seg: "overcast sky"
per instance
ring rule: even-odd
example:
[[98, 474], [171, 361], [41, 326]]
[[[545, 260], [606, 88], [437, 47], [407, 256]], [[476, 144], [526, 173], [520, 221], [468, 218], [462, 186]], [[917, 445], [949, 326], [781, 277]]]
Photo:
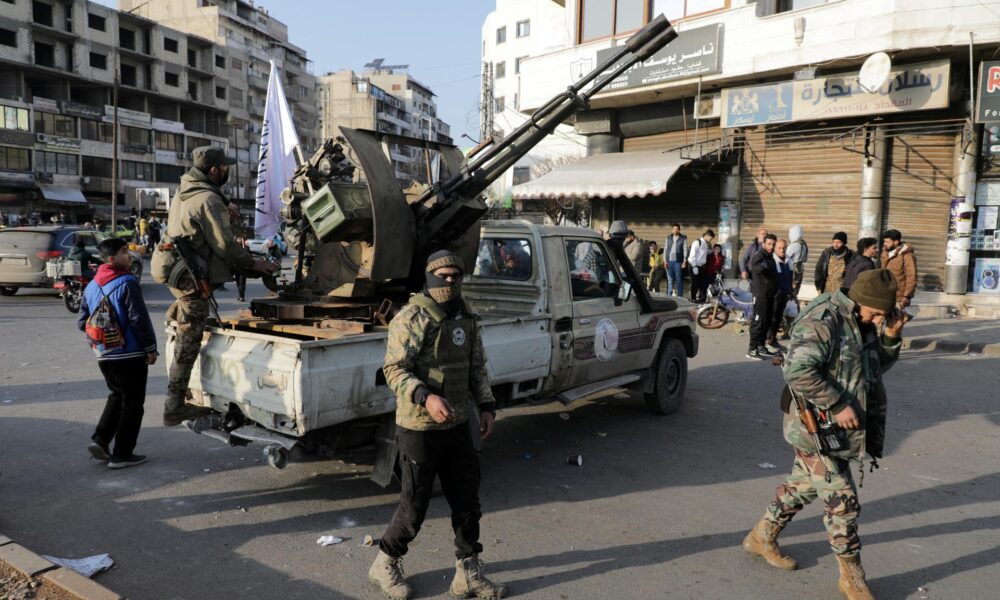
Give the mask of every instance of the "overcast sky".
[[[487, 14], [495, 9], [495, 0], [258, 0], [256, 4], [265, 8], [273, 17], [287, 24], [291, 42], [305, 50], [316, 75], [347, 68], [361, 70], [364, 64], [376, 58], [384, 58], [387, 65], [409, 64], [411, 76], [429, 87], [437, 94], [438, 116], [450, 125], [455, 143], [460, 146], [471, 146], [471, 142], [461, 137], [464, 132], [478, 139], [478, 112], [481, 36], [481, 27]], [[98, 0], [101, 4], [116, 7], [116, 0]]]

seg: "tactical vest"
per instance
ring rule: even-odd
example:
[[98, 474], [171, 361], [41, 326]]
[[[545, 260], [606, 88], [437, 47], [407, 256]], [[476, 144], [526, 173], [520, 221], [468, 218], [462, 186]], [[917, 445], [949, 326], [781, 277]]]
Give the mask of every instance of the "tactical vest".
[[417, 294], [409, 301], [427, 313], [438, 326], [438, 334], [432, 345], [425, 338], [424, 347], [414, 365], [414, 375], [426, 384], [428, 391], [444, 397], [454, 409], [455, 420], [444, 424], [436, 423], [425, 408], [415, 403], [397, 402], [397, 424], [405, 428], [415, 430], [447, 429], [467, 421], [470, 400], [472, 350], [476, 342], [477, 331], [475, 319], [468, 314], [458, 319], [449, 319], [443, 309], [432, 299], [423, 294]]

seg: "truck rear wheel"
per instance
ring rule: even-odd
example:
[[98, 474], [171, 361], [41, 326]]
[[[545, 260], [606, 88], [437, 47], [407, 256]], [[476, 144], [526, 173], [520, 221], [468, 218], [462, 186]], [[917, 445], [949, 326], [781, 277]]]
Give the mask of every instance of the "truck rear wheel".
[[684, 346], [681, 341], [675, 338], [668, 338], [663, 341], [653, 372], [654, 380], [652, 392], [644, 394], [647, 407], [654, 414], [664, 415], [676, 412], [680, 407], [686, 389], [687, 367], [687, 356]]

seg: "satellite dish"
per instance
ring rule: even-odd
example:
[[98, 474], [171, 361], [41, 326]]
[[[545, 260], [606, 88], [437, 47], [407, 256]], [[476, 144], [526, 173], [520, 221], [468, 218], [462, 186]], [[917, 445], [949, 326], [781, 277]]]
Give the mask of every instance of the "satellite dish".
[[885, 52], [879, 52], [870, 56], [863, 64], [859, 72], [858, 79], [859, 85], [868, 93], [873, 94], [879, 91], [886, 81], [889, 75], [892, 66], [890, 57]]

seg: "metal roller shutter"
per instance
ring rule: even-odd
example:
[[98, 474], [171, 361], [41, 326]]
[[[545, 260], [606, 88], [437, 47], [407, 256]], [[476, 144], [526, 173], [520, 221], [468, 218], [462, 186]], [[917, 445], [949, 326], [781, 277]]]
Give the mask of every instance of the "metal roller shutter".
[[790, 226], [802, 224], [810, 250], [804, 281], [811, 282], [816, 261], [837, 231], [847, 231], [850, 247], [854, 249], [859, 225], [859, 209], [862, 175], [862, 156], [842, 147], [842, 143], [834, 139], [840, 132], [832, 131], [828, 134], [813, 132], [804, 140], [770, 138], [766, 132], [747, 133], [744, 145], [740, 240], [740, 254], [748, 241], [755, 239], [757, 229], [762, 226], [780, 238], [787, 238]]
[[694, 129], [684, 131], [676, 131], [647, 136], [626, 138], [623, 143], [623, 151], [627, 152], [662, 149], [673, 149], [695, 143], [697, 138], [698, 143], [721, 138], [721, 129], [717, 126], [698, 128], [697, 135]]
[[673, 223], [680, 223], [682, 232], [691, 240], [702, 235], [707, 228], [717, 229], [719, 182], [717, 175], [699, 175], [695, 180], [695, 174], [686, 170], [680, 170], [671, 181], [667, 193], [659, 195], [633, 199], [617, 199], [613, 201], [613, 218], [622, 220], [644, 241], [655, 241], [662, 247], [665, 237], [670, 234]]
[[918, 289], [943, 290], [945, 254], [949, 221], [955, 136], [948, 134], [930, 135], [901, 135], [891, 138], [885, 183], [882, 229], [897, 229], [902, 233], [904, 241], [912, 246], [916, 254], [918, 273]]

